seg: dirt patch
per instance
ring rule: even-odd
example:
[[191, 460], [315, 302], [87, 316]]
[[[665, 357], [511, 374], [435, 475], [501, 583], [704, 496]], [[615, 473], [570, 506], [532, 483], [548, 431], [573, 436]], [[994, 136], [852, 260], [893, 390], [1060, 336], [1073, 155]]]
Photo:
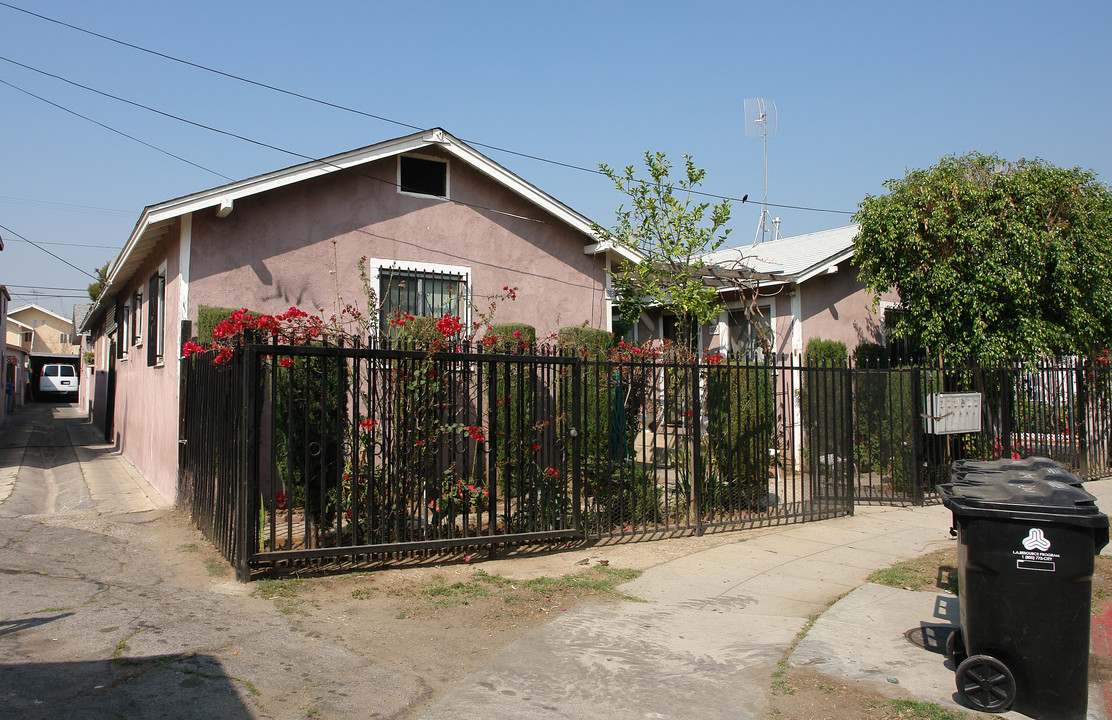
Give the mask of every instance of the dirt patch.
[[972, 718], [992, 718], [997, 716], [955, 710], [909, 698], [893, 698], [874, 691], [857, 683], [850, 683], [828, 676], [809, 668], [795, 668], [785, 669], [782, 665], [779, 678], [774, 677], [771, 718], [782, 720], [966, 720]]
[[[786, 660], [780, 663], [771, 680], [772, 699], [770, 717], [779, 720], [965, 720], [971, 718], [993, 718], [999, 716], [953, 709], [907, 697], [899, 698], [905, 691], [894, 686], [890, 694], [882, 694], [867, 685], [829, 676], [808, 667], [791, 667]], [[940, 590], [955, 594], [958, 590], [956, 546], [902, 562], [872, 574], [868, 581], [909, 590]], [[1096, 556], [1093, 580], [1093, 614], [1097, 614], [1112, 604], [1112, 558]], [[1090, 682], [1100, 683], [1112, 682], [1112, 659], [1090, 655]]]

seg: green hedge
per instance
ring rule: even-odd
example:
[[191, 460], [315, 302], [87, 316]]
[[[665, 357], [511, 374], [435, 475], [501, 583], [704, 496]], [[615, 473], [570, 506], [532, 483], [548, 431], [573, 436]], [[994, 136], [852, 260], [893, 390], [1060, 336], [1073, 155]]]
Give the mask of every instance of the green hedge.
[[573, 350], [586, 349], [588, 354], [601, 355], [614, 346], [614, 335], [608, 331], [581, 326], [559, 328], [557, 336], [557, 346], [562, 350]]
[[198, 341], [203, 344], [212, 342], [213, 338], [213, 331], [218, 324], [228, 319], [239, 308], [229, 308], [201, 305], [198, 310], [197, 337]]
[[[504, 323], [490, 326], [490, 334], [497, 338], [491, 346], [491, 350], [496, 353], [520, 354], [526, 349], [533, 346], [536, 340], [536, 330], [534, 326], [523, 323]], [[513, 335], [516, 331], [518, 336]], [[525, 348], [521, 347], [524, 342]]]

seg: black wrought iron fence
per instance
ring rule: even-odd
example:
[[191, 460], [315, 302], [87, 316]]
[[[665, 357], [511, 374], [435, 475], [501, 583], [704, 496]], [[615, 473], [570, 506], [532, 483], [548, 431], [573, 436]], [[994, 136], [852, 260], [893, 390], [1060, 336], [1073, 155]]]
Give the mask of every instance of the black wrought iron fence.
[[[323, 558], [371, 558], [382, 554], [583, 538], [614, 540], [814, 520], [852, 513], [854, 502], [927, 502], [955, 459], [1005, 457], [1013, 453], [1049, 455], [1089, 478], [1108, 474], [1109, 372], [1105, 365], [1076, 363], [945, 369], [837, 364], [806, 368], [797, 356], [753, 362], [678, 358], [628, 347], [608, 354], [529, 349], [518, 355], [489, 354], [481, 347], [454, 347], [435, 352], [403, 348], [246, 345], [222, 366], [199, 354], [183, 362], [181, 496], [196, 522], [246, 579], [253, 567]], [[928, 419], [935, 398], [959, 393], [977, 396], [981, 430], [945, 435]]]

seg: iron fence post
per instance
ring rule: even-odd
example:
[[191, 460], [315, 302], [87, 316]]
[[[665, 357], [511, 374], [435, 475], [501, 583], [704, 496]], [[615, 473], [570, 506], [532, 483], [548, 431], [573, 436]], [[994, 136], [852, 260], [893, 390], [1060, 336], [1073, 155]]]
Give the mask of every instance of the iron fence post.
[[702, 419], [700, 397], [700, 366], [697, 360], [691, 364], [691, 414], [690, 423], [693, 449], [692, 488], [692, 497], [695, 510], [696, 536], [702, 536], [705, 532], [702, 510], [702, 495], [703, 463], [701, 450], [702, 438]]
[[923, 441], [924, 424], [923, 419], [924, 407], [922, 393], [922, 380], [921, 369], [917, 366], [912, 369], [912, 414], [915, 419], [912, 429], [913, 445], [912, 481], [913, 487], [913, 504], [920, 506], [924, 504], [923, 484], [925, 479], [924, 474], [929, 477], [929, 473], [923, 473], [925, 464]]
[[570, 453], [571, 461], [573, 526], [583, 537], [587, 535], [584, 525], [584, 515], [582, 506], [581, 463], [581, 454], [580, 433], [578, 428], [582, 425], [581, 418], [582, 406], [581, 402], [582, 380], [582, 367], [577, 357], [572, 364], [572, 392], [571, 415], [569, 419], [569, 435], [571, 443]]
[[1088, 447], [1088, 422], [1089, 388], [1088, 379], [1092, 374], [1087, 372], [1089, 362], [1087, 358], [1080, 359], [1075, 367], [1077, 392], [1077, 408], [1074, 414], [1075, 419], [1072, 425], [1074, 431], [1073, 435], [1076, 440], [1079, 473], [1083, 479], [1089, 479], [1090, 465]]
[[249, 553], [249, 540], [253, 536], [254, 524], [251, 499], [253, 495], [252, 481], [257, 479], [257, 429], [255, 425], [256, 375], [254, 371], [257, 353], [246, 343], [235, 357], [237, 374], [241, 379], [243, 393], [237, 434], [240, 438], [238, 482], [236, 488], [235, 568], [238, 581], [245, 582], [250, 578], [248, 557]]
[[854, 515], [855, 476], [857, 467], [854, 440], [854, 406], [855, 402], [854, 393], [854, 371], [848, 362], [843, 370], [844, 384], [844, 425], [845, 429], [843, 440], [847, 453], [845, 476], [845, 490], [842, 503], [848, 515]]

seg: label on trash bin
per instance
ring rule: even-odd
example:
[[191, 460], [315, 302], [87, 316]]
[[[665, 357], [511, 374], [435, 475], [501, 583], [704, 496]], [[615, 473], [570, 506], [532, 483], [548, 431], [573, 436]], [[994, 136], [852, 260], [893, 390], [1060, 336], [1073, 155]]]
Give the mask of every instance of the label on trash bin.
[[1041, 528], [1031, 528], [1028, 534], [1022, 541], [1023, 550], [1013, 550], [1013, 555], [1017, 556], [1017, 569], [1024, 570], [1047, 572], [1054, 572], [1056, 568], [1056, 560], [1061, 557], [1059, 553], [1050, 553], [1051, 544]]

